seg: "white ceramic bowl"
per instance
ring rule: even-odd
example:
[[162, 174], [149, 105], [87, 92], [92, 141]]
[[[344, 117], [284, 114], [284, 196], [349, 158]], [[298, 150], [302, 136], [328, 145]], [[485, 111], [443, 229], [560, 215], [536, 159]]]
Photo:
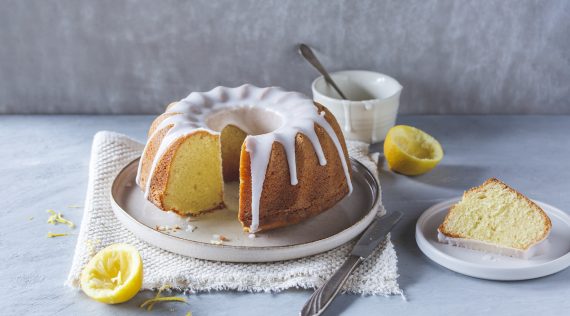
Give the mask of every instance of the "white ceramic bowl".
[[356, 140], [372, 143], [383, 141], [389, 129], [394, 126], [397, 115], [402, 87], [399, 82], [393, 78], [383, 74], [369, 71], [353, 70], [330, 73], [333, 79], [349, 100], [343, 100], [330, 85], [328, 85], [322, 76], [314, 80], [312, 84], [313, 100], [325, 106], [333, 113], [343, 129], [344, 135], [347, 139]]

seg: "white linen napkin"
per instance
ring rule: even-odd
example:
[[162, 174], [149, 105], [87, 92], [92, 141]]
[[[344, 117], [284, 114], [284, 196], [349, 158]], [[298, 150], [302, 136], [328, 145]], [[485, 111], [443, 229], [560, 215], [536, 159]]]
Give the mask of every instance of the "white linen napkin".
[[[345, 260], [351, 249], [354, 241], [321, 254], [299, 259], [269, 263], [238, 263], [216, 262], [187, 257], [169, 252], [151, 245], [137, 238], [116, 219], [111, 208], [109, 197], [113, 179], [123, 167], [141, 154], [143, 145], [126, 136], [112, 132], [103, 131], [96, 134], [93, 141], [89, 173], [89, 179], [84, 212], [71, 269], [66, 284], [74, 288], [79, 288], [79, 281], [82, 268], [97, 251], [108, 245], [115, 243], [126, 243], [135, 246], [142, 256], [144, 268], [143, 289], [156, 289], [166, 284], [183, 291], [233, 290], [255, 292], [275, 292], [290, 288], [316, 288], [325, 282]], [[403, 294], [397, 282], [397, 255], [389, 238], [383, 245], [379, 246], [375, 253], [354, 272], [347, 282], [343, 290], [347, 292], [371, 295], [386, 295]], [[360, 142], [347, 142], [351, 157], [357, 159], [376, 174], [377, 170], [377, 155], [372, 157], [368, 155], [368, 145]], [[385, 213], [384, 207], [380, 205], [379, 213]]]

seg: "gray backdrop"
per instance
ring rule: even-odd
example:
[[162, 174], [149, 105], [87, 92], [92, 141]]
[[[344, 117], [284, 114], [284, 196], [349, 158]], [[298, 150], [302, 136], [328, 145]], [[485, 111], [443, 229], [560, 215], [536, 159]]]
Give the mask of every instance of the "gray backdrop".
[[318, 75], [296, 53], [295, 44], [302, 41], [313, 45], [329, 70], [364, 69], [379, 71], [393, 76], [403, 84], [401, 113], [521, 113], [570, 114], [570, 1], [344, 1], [340, 0], [306, 1], [246, 1], [226, 0], [156, 1], [0, 0], [0, 113], [159, 113], [167, 103], [196, 90], [208, 90], [218, 85], [236, 86], [247, 82], [263, 86], [274, 85], [309, 93], [311, 81]]

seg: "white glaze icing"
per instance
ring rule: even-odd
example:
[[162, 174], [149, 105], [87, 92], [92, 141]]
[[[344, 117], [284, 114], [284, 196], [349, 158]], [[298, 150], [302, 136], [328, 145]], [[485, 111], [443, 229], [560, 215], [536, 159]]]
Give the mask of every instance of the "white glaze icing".
[[449, 237], [442, 233], [438, 230], [438, 241], [442, 243], [446, 243], [451, 245], [484, 252], [523, 259], [528, 259], [532, 257], [537, 256], [546, 252], [548, 247], [547, 237], [525, 250], [507, 247], [504, 247], [482, 241], [471, 239]]
[[375, 105], [375, 102], [371, 101], [362, 101], [362, 102], [364, 106], [365, 110], [369, 111], [373, 109], [374, 109]]
[[344, 114], [344, 131], [349, 132], [353, 131], [352, 130], [352, 121], [351, 114], [350, 101], [344, 100], [343, 99], [342, 103]]
[[[175, 114], [163, 120], [156, 129], [155, 133], [168, 126], [173, 125], [163, 139], [153, 160], [149, 175], [152, 175], [160, 159], [171, 145], [181, 137], [200, 131], [205, 131], [214, 135], [219, 135], [222, 129], [229, 124], [233, 124], [246, 132], [245, 147], [250, 156], [251, 162], [252, 196], [250, 233], [259, 229], [259, 206], [266, 172], [273, 143], [277, 141], [284, 147], [290, 172], [291, 185], [298, 185], [295, 152], [295, 141], [297, 133], [301, 133], [309, 139], [322, 166], [326, 165], [327, 161], [314, 128], [315, 123], [323, 128], [334, 143], [341, 161], [349, 189], [349, 194], [353, 191], [346, 159], [340, 141], [333, 129], [324, 117], [324, 112], [319, 113], [311, 99], [299, 93], [285, 91], [276, 87], [260, 88], [247, 84], [236, 88], [218, 87], [208, 92], [194, 92], [169, 108], [166, 112]], [[148, 178], [144, 190], [146, 199], [150, 191], [152, 177]], [[136, 181], [140, 185], [141, 165], [140, 163]], [[148, 150], [145, 146], [143, 154]]]

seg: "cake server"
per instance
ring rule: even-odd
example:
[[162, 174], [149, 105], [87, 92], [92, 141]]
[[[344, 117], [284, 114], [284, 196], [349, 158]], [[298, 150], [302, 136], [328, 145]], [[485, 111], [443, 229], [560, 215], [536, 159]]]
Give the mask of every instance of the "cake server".
[[328, 281], [316, 290], [303, 307], [300, 313], [301, 316], [319, 315], [326, 309], [336, 296], [352, 272], [373, 253], [377, 246], [386, 239], [387, 235], [391, 230], [399, 221], [403, 214], [397, 211], [380, 217], [377, 217], [362, 235], [352, 250], [350, 256]]

